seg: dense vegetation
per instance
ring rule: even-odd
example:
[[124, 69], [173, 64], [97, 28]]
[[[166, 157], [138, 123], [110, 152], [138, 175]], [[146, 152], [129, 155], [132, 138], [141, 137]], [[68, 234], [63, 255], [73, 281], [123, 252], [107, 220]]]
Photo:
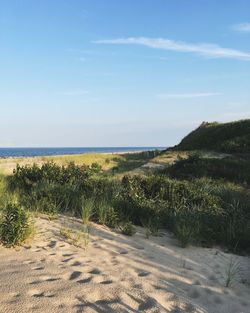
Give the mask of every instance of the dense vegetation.
[[209, 158], [201, 157], [198, 153], [192, 154], [187, 158], [183, 158], [178, 160], [170, 167], [162, 172], [172, 177], [178, 179], [189, 179], [205, 177], [216, 179], [220, 179], [248, 186], [250, 185], [250, 160], [246, 159], [232, 157], [218, 158]]
[[[1, 219], [0, 234], [2, 243], [9, 245], [19, 244], [27, 237], [29, 225], [27, 212], [42, 212], [56, 217], [58, 213], [68, 214], [81, 218], [87, 230], [90, 220], [112, 228], [116, 228], [126, 235], [133, 235], [135, 231], [134, 224], [144, 226], [146, 238], [152, 235], [160, 235], [160, 229], [167, 229], [173, 232], [183, 247], [190, 242], [206, 246], [217, 244], [225, 247], [234, 252], [250, 251], [250, 159], [247, 153], [249, 148], [248, 139], [250, 121], [241, 121], [233, 123], [204, 125], [186, 137], [178, 147], [186, 147], [194, 149], [205, 148], [228, 152], [241, 152], [240, 155], [222, 156], [218, 154], [212, 157], [203, 155], [183, 153], [184, 159], [180, 158], [174, 162], [170, 161], [165, 169], [143, 175], [128, 175], [129, 171], [134, 170], [155, 156], [160, 160], [164, 155], [160, 152], [145, 152], [140, 154], [117, 157], [117, 166], [105, 170], [97, 162], [90, 165], [77, 165], [71, 162], [66, 165], [60, 165], [53, 162], [46, 162], [41, 165], [17, 166], [12, 175], [6, 177], [0, 176], [0, 211]], [[13, 196], [17, 200], [13, 206]], [[235, 142], [240, 143], [236, 150]]]
[[30, 218], [28, 212], [18, 205], [14, 203], [8, 203], [4, 209], [2, 213], [3, 213], [0, 220], [0, 242], [4, 245], [8, 247], [14, 246], [19, 244], [29, 237], [32, 232], [32, 227], [30, 222]]
[[201, 150], [199, 149], [219, 151], [227, 153], [250, 153], [250, 120], [242, 120], [238, 121], [229, 123], [202, 123], [200, 127], [193, 131], [185, 137], [183, 139], [180, 144], [173, 148], [175, 149], [182, 150]]
[[96, 166], [79, 166], [72, 164], [65, 166], [59, 166], [49, 161], [40, 168], [36, 165], [22, 167], [18, 166], [12, 175], [8, 179], [8, 189], [17, 194], [20, 205], [31, 211], [37, 211], [55, 215], [59, 213], [70, 214], [82, 218], [86, 225], [90, 220], [112, 227], [118, 227], [124, 234], [131, 235], [135, 232], [131, 223], [144, 226], [147, 232], [147, 236], [159, 234], [159, 229], [164, 228], [173, 232], [183, 246], [191, 242], [207, 246], [214, 244], [221, 244], [235, 251], [246, 249], [250, 246], [250, 214], [249, 209], [250, 195], [246, 189], [235, 185], [217, 182], [207, 179], [198, 179], [190, 181], [184, 180], [177, 180], [167, 177], [165, 173], [158, 175], [152, 175], [148, 177], [134, 176], [124, 176], [121, 180], [102, 177], [98, 173], [100, 169]]

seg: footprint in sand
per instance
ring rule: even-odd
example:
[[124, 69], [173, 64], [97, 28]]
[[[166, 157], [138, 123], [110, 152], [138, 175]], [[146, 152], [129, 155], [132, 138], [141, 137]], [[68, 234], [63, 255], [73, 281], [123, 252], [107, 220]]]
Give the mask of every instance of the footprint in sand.
[[209, 295], [211, 295], [213, 293], [211, 289], [207, 288], [204, 288], [205, 292]]
[[90, 277], [83, 279], [76, 281], [81, 284], [85, 284], [91, 282], [92, 278], [93, 277]]
[[194, 305], [190, 303], [186, 303], [184, 306], [183, 310], [186, 310], [183, 312], [190, 313], [196, 313], [197, 311]]
[[70, 257], [61, 261], [64, 263], [66, 263], [74, 259], [73, 257]]
[[23, 264], [33, 264], [37, 262], [30, 260], [26, 260], [28, 261], [24, 261]]
[[214, 303], [218, 304], [222, 304], [223, 303], [222, 299], [218, 296], [215, 296], [214, 299]]
[[114, 282], [111, 280], [107, 280], [100, 282], [100, 284], [109, 285], [107, 284], [111, 284]]
[[101, 272], [98, 268], [95, 268], [90, 271], [88, 272], [91, 274], [97, 275], [102, 273]]
[[56, 246], [57, 242], [58, 241], [52, 240], [54, 241], [50, 241], [50, 242], [47, 246], [51, 248], [54, 248]]
[[34, 281], [29, 284], [32, 285], [36, 285], [41, 283], [43, 281], [37, 280]]
[[138, 273], [138, 276], [141, 277], [145, 277], [151, 274], [149, 273], [151, 272], [144, 271], [142, 271]]
[[46, 268], [42, 266], [36, 266], [38, 267], [33, 267], [32, 270], [44, 270]]
[[47, 293], [43, 291], [35, 290], [30, 290], [29, 293], [32, 297], [41, 298], [41, 297], [45, 297], [50, 298], [55, 296], [55, 294], [53, 293], [47, 292]]
[[43, 250], [39, 249], [35, 249], [37, 250], [31, 250], [34, 252], [41, 252]]
[[216, 281], [217, 280], [216, 276], [212, 274], [212, 275], [209, 276], [209, 280]]
[[144, 247], [139, 245], [134, 245], [134, 248], [140, 250], [144, 250]]
[[118, 252], [123, 255], [128, 254], [128, 251], [126, 250], [121, 250], [123, 251]]
[[42, 281], [51, 282], [60, 280], [61, 278], [49, 276], [42, 276], [41, 279]]
[[188, 294], [190, 297], [194, 299], [199, 298], [200, 294], [198, 290], [195, 288], [191, 288]]
[[61, 256], [65, 257], [70, 257], [74, 255], [73, 253], [66, 253]]
[[135, 296], [131, 294], [127, 294], [131, 299], [138, 303], [138, 311], [142, 311], [144, 312], [149, 310], [152, 309], [157, 306], [157, 302], [154, 298], [147, 296]]
[[75, 272], [72, 272], [69, 278], [69, 280], [74, 280], [78, 278], [79, 278], [82, 273], [83, 272], [77, 271], [73, 271]]
[[35, 297], [39, 297], [43, 296], [44, 292], [41, 291], [37, 289], [32, 289], [28, 291], [28, 294], [31, 296]]
[[70, 266], [78, 266], [82, 265], [82, 263], [78, 261], [76, 261]]
[[193, 285], [201, 285], [201, 284], [199, 280], [195, 280], [193, 283]]

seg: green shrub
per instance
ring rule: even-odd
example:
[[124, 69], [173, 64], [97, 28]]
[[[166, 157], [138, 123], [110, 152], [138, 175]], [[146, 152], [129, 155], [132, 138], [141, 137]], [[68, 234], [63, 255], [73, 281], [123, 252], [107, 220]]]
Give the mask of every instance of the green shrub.
[[174, 233], [176, 237], [179, 241], [181, 245], [183, 248], [187, 246], [190, 242], [190, 241], [194, 240], [196, 233], [197, 235], [197, 230], [193, 228], [193, 226], [189, 224], [190, 223], [183, 218], [178, 218], [178, 220], [176, 221]]
[[1, 218], [0, 227], [0, 240], [3, 245], [9, 247], [21, 244], [24, 241], [30, 236], [32, 229], [30, 222], [29, 214], [16, 204], [12, 203], [8, 203], [4, 210]]
[[101, 165], [96, 162], [95, 162], [91, 164], [90, 168], [93, 173], [100, 173], [102, 169]]
[[83, 199], [82, 206], [82, 213], [81, 217], [84, 225], [88, 225], [89, 224], [92, 217], [94, 213], [95, 205], [93, 200], [91, 199]]
[[229, 288], [230, 287], [239, 279], [242, 271], [241, 268], [239, 261], [235, 258], [231, 257], [228, 263], [225, 268], [225, 287]]
[[17, 165], [16, 169], [13, 171], [13, 175], [9, 179], [9, 186], [12, 190], [18, 189], [25, 192], [28, 192], [33, 189], [35, 185], [42, 183], [52, 184], [67, 185], [78, 185], [80, 189], [84, 191], [88, 188], [87, 184], [88, 180], [92, 174], [94, 174], [96, 169], [85, 165], [75, 165], [74, 163], [70, 163], [66, 166], [60, 166], [52, 162], [48, 162], [39, 167], [36, 163], [31, 166], [21, 166]]
[[115, 210], [109, 203], [105, 201], [102, 201], [97, 204], [97, 222], [101, 224], [105, 225], [109, 227], [114, 228], [117, 226], [118, 222], [118, 216]]
[[130, 236], [134, 235], [136, 233], [136, 229], [135, 228], [131, 222], [126, 222], [125, 224], [120, 226], [121, 233], [125, 235]]
[[220, 151], [228, 153], [250, 153], [250, 119], [246, 120], [242, 120], [234, 122], [224, 123], [203, 123], [196, 129], [186, 136], [181, 142], [175, 149], [182, 150], [195, 150], [199, 149], [212, 150]]
[[147, 220], [143, 219], [141, 220], [141, 224], [142, 224], [146, 231], [146, 238], [148, 238], [151, 236], [149, 235], [155, 236], [159, 236], [159, 232], [161, 223], [160, 222], [160, 218], [157, 216], [150, 218]]
[[205, 177], [216, 179], [221, 179], [229, 181], [236, 183], [248, 185], [250, 184], [250, 160], [238, 159], [231, 157], [224, 158], [220, 159], [216, 158], [201, 158], [198, 154], [194, 154], [185, 159], [181, 159], [167, 169], [162, 171], [162, 173], [178, 179], [191, 179]]

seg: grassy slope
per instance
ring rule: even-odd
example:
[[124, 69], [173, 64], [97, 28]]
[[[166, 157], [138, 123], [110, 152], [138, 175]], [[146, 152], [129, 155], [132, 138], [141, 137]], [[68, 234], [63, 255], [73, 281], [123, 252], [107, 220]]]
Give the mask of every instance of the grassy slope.
[[31, 165], [34, 163], [41, 165], [48, 161], [53, 161], [60, 165], [65, 165], [71, 162], [73, 162], [78, 165], [85, 164], [90, 166], [93, 162], [98, 163], [106, 174], [115, 175], [124, 174], [128, 172], [132, 171], [138, 168], [149, 161], [154, 156], [154, 152], [137, 152], [139, 153], [116, 154], [87, 154], [73, 155], [33, 157], [4, 158], [0, 159], [0, 174], [8, 175], [12, 173], [17, 164], [22, 166], [27, 165]]
[[172, 149], [177, 150], [211, 150], [223, 152], [228, 153], [250, 153], [250, 120], [242, 120], [234, 122], [226, 123], [204, 123], [199, 127], [183, 138], [179, 145], [176, 146]]

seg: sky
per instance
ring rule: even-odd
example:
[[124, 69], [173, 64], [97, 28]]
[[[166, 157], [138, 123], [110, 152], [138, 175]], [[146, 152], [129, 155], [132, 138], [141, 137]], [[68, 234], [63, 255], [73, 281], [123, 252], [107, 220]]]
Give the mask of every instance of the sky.
[[250, 0], [71, 0], [0, 0], [0, 147], [53, 147], [66, 146], [70, 147], [121, 146], [161, 146], [165, 147], [176, 144], [190, 131], [198, 126], [203, 121], [215, 121], [224, 122], [250, 117]]

